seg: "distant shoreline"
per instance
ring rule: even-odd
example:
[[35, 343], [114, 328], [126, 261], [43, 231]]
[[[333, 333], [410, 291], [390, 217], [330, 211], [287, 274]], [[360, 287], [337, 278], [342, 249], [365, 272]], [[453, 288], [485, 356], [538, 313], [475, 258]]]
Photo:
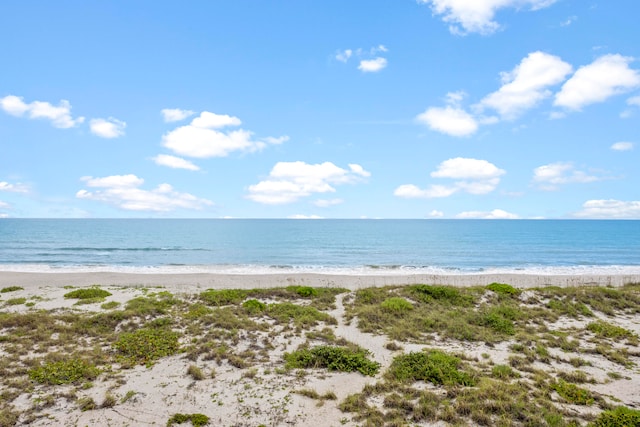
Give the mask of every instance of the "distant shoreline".
[[158, 286], [187, 291], [194, 289], [267, 288], [297, 285], [320, 287], [341, 287], [353, 290], [368, 287], [415, 284], [430, 284], [460, 286], [482, 286], [493, 282], [506, 283], [519, 288], [554, 286], [566, 287], [571, 286], [609, 286], [618, 287], [630, 283], [640, 283], [640, 274], [579, 275], [505, 274], [449, 274], [445, 275], [429, 274], [349, 275], [302, 273], [245, 274], [189, 273], [176, 274], [100, 272], [51, 272], [43, 273], [0, 271], [0, 286], [72, 286], [108, 285], [125, 286]]

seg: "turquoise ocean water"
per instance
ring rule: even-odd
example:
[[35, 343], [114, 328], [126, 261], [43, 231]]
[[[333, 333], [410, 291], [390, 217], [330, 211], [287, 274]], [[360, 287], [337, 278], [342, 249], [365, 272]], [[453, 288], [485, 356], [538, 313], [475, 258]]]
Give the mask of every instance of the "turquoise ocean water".
[[494, 273], [516, 272], [554, 274], [640, 274], [640, 221], [576, 220], [335, 220], [111, 219], [0, 219], [0, 271], [110, 271], [170, 273], [192, 272], [246, 273], [305, 272], [348, 274], [447, 274], [487, 272]]

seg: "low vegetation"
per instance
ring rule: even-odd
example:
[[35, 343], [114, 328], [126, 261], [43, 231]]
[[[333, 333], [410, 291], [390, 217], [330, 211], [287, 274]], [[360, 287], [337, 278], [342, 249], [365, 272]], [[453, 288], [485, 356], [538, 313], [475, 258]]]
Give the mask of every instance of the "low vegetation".
[[369, 353], [367, 350], [357, 347], [319, 346], [311, 348], [302, 348], [291, 353], [285, 353], [284, 358], [287, 368], [291, 369], [296, 368], [325, 368], [331, 371], [350, 372], [359, 372], [364, 375], [373, 376], [378, 373], [380, 367], [379, 363], [368, 359]]
[[[236, 379], [226, 383], [237, 397], [237, 425], [248, 425], [261, 411], [266, 426], [302, 422], [290, 417], [290, 396], [276, 403], [267, 384], [287, 380], [292, 394], [316, 400], [317, 405], [335, 405], [343, 412], [345, 424], [392, 426], [440, 424], [453, 425], [483, 425], [612, 426], [639, 425], [640, 411], [622, 406], [612, 397], [596, 393], [595, 383], [636, 380], [639, 357], [637, 332], [619, 316], [637, 316], [640, 312], [640, 284], [616, 288], [595, 287], [518, 289], [502, 282], [480, 287], [461, 288], [423, 284], [368, 288], [350, 292], [344, 289], [292, 286], [269, 289], [206, 290], [195, 295], [172, 294], [160, 288], [134, 289], [126, 302], [105, 301], [112, 293], [100, 287], [71, 288], [64, 296], [86, 306], [51, 310], [38, 310], [38, 297], [20, 293], [2, 302], [2, 306], [16, 305], [0, 312], [0, 427], [42, 422], [58, 404], [72, 411], [96, 411], [144, 401], [145, 394], [126, 385], [127, 369], [141, 364], [149, 368], [165, 357], [174, 356], [191, 393], [225, 381], [231, 371]], [[307, 386], [309, 376], [332, 376], [351, 371], [371, 378], [360, 390], [346, 397], [330, 392], [321, 393]], [[346, 340], [335, 326], [342, 324], [384, 337], [384, 355], [370, 353], [362, 337], [359, 346]], [[200, 425], [217, 424], [205, 415], [176, 413], [166, 423]], [[19, 286], [0, 289], [4, 293], [23, 291]], [[215, 406], [224, 404], [214, 392], [210, 398]], [[255, 408], [256, 400], [270, 408]], [[108, 388], [96, 391], [95, 386], [108, 384]], [[344, 305], [345, 317], [336, 318], [341, 311]], [[491, 351], [499, 346], [499, 358]]]

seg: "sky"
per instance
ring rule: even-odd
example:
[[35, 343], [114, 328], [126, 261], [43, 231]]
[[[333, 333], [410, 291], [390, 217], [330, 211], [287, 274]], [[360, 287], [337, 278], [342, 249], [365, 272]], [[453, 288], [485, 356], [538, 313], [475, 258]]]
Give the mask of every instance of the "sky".
[[196, 1], [120, 0], [93, 2], [82, 0], [0, 1], [0, 218], [339, 218], [640, 219], [640, 3], [636, 0], [237, 0]]

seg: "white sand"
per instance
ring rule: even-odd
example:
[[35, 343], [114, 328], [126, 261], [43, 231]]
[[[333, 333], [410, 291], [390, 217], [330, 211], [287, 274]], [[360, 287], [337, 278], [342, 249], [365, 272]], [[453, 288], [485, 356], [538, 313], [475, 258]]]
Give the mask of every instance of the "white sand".
[[96, 284], [102, 285], [137, 286], [161, 286], [177, 291], [181, 290], [186, 291], [211, 288], [236, 288], [240, 289], [267, 288], [295, 285], [322, 287], [341, 287], [353, 290], [375, 286], [414, 284], [430, 284], [460, 286], [486, 285], [494, 282], [507, 283], [515, 287], [522, 288], [553, 286], [621, 286], [628, 283], [640, 283], [640, 275], [548, 275], [526, 274], [470, 274], [448, 275], [344, 275], [297, 273], [289, 274], [266, 274], [262, 275], [244, 274], [195, 273], [189, 274], [150, 274], [103, 272], [61, 273], [35, 273], [0, 271], [0, 286], [86, 286]]

